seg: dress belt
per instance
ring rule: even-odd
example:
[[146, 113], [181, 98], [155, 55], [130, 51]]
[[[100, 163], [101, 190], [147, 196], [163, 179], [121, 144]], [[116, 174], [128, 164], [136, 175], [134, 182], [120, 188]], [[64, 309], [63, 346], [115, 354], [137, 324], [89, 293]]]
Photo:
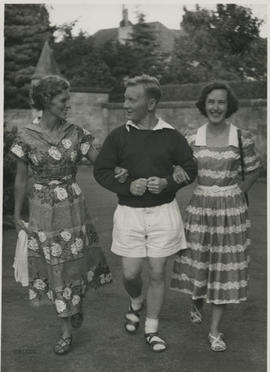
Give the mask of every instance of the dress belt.
[[219, 196], [223, 197], [228, 196], [232, 196], [237, 195], [242, 193], [242, 192], [238, 184], [232, 184], [234, 185], [223, 186], [219, 186], [215, 185], [211, 186], [199, 185], [195, 188], [194, 193], [198, 195], [213, 196]]
[[225, 186], [220, 186], [216, 185], [210, 186], [202, 185], [198, 184], [197, 187], [198, 188], [202, 190], [208, 190], [214, 192], [225, 191], [237, 188], [239, 188], [239, 186], [240, 185], [236, 184]]
[[76, 182], [76, 179], [74, 175], [69, 175], [59, 178], [52, 178], [50, 179], [40, 178], [33, 177], [34, 184], [46, 185], [58, 185], [68, 183]]

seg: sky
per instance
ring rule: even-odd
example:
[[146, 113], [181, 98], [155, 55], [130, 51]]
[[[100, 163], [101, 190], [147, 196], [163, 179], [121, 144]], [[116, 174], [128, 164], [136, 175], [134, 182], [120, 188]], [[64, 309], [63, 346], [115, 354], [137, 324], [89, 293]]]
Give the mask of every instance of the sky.
[[[74, 34], [76, 34], [81, 30], [87, 32], [90, 36], [100, 29], [113, 28], [118, 27], [122, 17], [122, 3], [101, 1], [97, 3], [85, 1], [83, 2], [77, 1], [76, 4], [60, 2], [60, 3], [55, 2], [47, 6], [50, 16], [51, 23], [58, 25], [71, 22], [77, 19], [77, 22], [74, 28]], [[129, 18], [132, 23], [136, 23], [136, 14], [139, 12], [145, 13], [147, 22], [158, 21], [162, 23], [169, 28], [174, 29], [179, 29], [183, 13], [184, 2], [171, 3], [173, 2], [163, 0], [156, 3], [152, 1], [140, 3], [125, 3], [128, 10]], [[267, 36], [267, 4], [244, 3], [240, 2], [238, 4], [251, 8], [254, 15], [265, 21], [261, 27], [261, 37]], [[198, 2], [200, 6], [209, 9], [215, 9], [215, 3]], [[195, 9], [195, 4], [186, 3], [189, 10]]]

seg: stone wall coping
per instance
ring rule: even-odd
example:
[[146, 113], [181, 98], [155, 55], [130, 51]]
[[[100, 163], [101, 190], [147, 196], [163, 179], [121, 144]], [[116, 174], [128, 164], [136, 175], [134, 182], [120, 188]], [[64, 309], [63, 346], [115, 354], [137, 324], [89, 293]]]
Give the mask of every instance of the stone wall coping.
[[69, 90], [73, 93], [101, 93], [108, 94], [112, 91], [111, 90], [110, 88], [106, 88], [90, 87], [84, 87], [74, 86]]
[[[161, 101], [158, 106], [158, 109], [171, 108], [195, 108], [195, 103], [196, 101]], [[242, 99], [244, 100], [239, 100], [239, 105], [240, 107], [255, 106], [267, 106], [267, 99]], [[110, 102], [108, 103], [103, 103], [101, 107], [113, 110], [123, 109], [123, 102]]]
[[[169, 101], [165, 102], [160, 102], [158, 106], [158, 109], [170, 108], [195, 108], [195, 102], [197, 101]], [[239, 100], [239, 106], [241, 107], [245, 107], [250, 106], [254, 107], [259, 106], [257, 107], [267, 106], [267, 100], [265, 99], [254, 99], [250, 100], [246, 99], [248, 100]], [[104, 108], [115, 110], [122, 109], [123, 107], [123, 103], [119, 102], [115, 103], [116, 102], [111, 102], [107, 103], [107, 102], [100, 105]], [[8, 109], [3, 111], [16, 112], [24, 112], [31, 111], [31, 109], [17, 109], [13, 108], [15, 109]], [[100, 93], [107, 93], [104, 91], [100, 91]], [[77, 91], [73, 93], [81, 93]]]

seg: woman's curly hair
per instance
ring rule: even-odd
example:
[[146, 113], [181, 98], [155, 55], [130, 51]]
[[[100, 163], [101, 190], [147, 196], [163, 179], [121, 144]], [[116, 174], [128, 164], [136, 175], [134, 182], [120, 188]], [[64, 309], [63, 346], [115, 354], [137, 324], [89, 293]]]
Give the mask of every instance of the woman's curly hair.
[[226, 84], [222, 82], [218, 81], [209, 84], [204, 87], [201, 92], [198, 100], [196, 103], [196, 107], [200, 110], [201, 114], [207, 117], [206, 109], [205, 105], [208, 94], [217, 89], [222, 89], [227, 91], [228, 109], [227, 108], [226, 118], [230, 117], [230, 116], [238, 110], [238, 100], [230, 87]]
[[57, 75], [49, 75], [40, 79], [37, 84], [33, 85], [30, 92], [30, 98], [32, 107], [38, 110], [44, 110], [46, 104], [50, 103], [53, 98], [57, 95], [70, 88], [70, 83], [65, 79]]

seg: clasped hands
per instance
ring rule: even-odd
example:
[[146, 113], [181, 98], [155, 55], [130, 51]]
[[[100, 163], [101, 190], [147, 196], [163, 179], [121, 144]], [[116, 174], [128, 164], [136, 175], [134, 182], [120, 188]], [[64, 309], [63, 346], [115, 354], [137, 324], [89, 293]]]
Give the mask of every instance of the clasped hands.
[[[149, 178], [140, 178], [135, 180], [131, 182], [130, 187], [130, 191], [133, 195], [140, 196], [144, 194], [147, 189], [152, 193], [157, 194], [158, 194], [167, 186], [167, 182], [166, 178], [155, 177], [151, 177]], [[128, 171], [125, 169], [120, 167], [116, 167], [114, 170], [115, 177], [120, 183], [124, 183], [126, 180], [128, 176]]]
[[[130, 190], [133, 195], [140, 196], [144, 194], [146, 190], [154, 194], [158, 194], [164, 190], [167, 186], [167, 179], [154, 176], [149, 178], [140, 178], [131, 182], [130, 186]], [[178, 165], [174, 167], [173, 178], [175, 182], [179, 184], [182, 183], [188, 184], [190, 180], [189, 176], [181, 166]], [[128, 170], [124, 168], [119, 167], [115, 167], [114, 171], [115, 177], [120, 183], [124, 183], [127, 179], [128, 175]]]
[[145, 178], [140, 178], [131, 182], [130, 187], [130, 192], [134, 195], [138, 196], [142, 196], [145, 192], [147, 190], [152, 193], [154, 194], [158, 194], [162, 192], [167, 186], [167, 182], [166, 178], [162, 178], [154, 176], [153, 177]]

